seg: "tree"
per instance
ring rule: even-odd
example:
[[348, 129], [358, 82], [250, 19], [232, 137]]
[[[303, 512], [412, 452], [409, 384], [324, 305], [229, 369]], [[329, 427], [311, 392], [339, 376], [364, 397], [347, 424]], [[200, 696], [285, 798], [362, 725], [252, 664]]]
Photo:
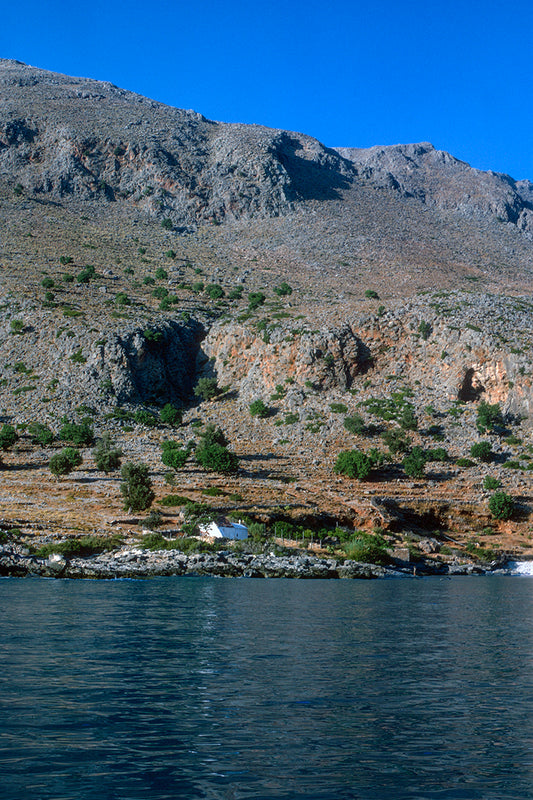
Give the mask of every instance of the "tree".
[[121, 464], [122, 450], [114, 444], [109, 433], [104, 433], [92, 452], [97, 469], [106, 473], [111, 472], [119, 468]]
[[29, 424], [28, 430], [33, 444], [39, 444], [43, 446], [49, 446], [54, 440], [54, 435], [50, 428], [43, 424], [38, 422]]
[[397, 429], [389, 429], [382, 434], [382, 438], [390, 453], [394, 455], [400, 453], [406, 453], [409, 449], [410, 441], [402, 431]]
[[147, 465], [140, 463], [126, 462], [121, 469], [121, 476], [124, 480], [121, 484], [120, 489], [124, 499], [124, 509], [129, 510], [134, 512], [148, 509], [151, 505], [155, 497], [152, 487], [152, 483], [149, 477], [149, 470]]
[[211, 283], [207, 285], [205, 289], [206, 292], [211, 299], [214, 300], [220, 299], [226, 295], [222, 287], [218, 284]]
[[63, 423], [59, 433], [59, 439], [72, 442], [76, 447], [83, 446], [90, 446], [94, 440], [94, 432], [87, 421], [84, 421], [80, 423], [71, 423], [65, 418], [62, 419]]
[[491, 447], [490, 441], [480, 441], [471, 446], [470, 453], [472, 457], [484, 462], [489, 462], [492, 460], [493, 454]]
[[248, 302], [249, 310], [254, 310], [264, 303], [266, 299], [265, 293], [260, 292], [253, 292], [248, 295]]
[[267, 407], [262, 399], [259, 399], [252, 402], [249, 407], [250, 412], [251, 416], [256, 416], [262, 419], [268, 417], [270, 413], [268, 406]]
[[200, 444], [203, 446], [207, 446], [216, 443], [226, 447], [228, 444], [228, 440], [220, 427], [216, 428], [214, 424], [210, 423], [205, 426], [204, 430], [200, 435]]
[[170, 403], [166, 403], [162, 408], [160, 414], [160, 419], [162, 423], [175, 427], [182, 425], [183, 411], [174, 406]]
[[0, 449], [6, 451], [11, 447], [17, 442], [19, 437], [15, 430], [13, 426], [8, 424], [4, 424], [0, 430]]
[[239, 468], [239, 461], [238, 457], [224, 446], [216, 442], [205, 445], [201, 445], [196, 449], [195, 454], [196, 459], [199, 464], [206, 469], [223, 474], [231, 474], [237, 472]]
[[489, 510], [494, 518], [502, 520], [509, 520], [514, 511], [514, 501], [513, 497], [503, 491], [496, 491], [489, 500]]
[[83, 463], [83, 459], [80, 453], [77, 449], [68, 446], [58, 453], [52, 456], [49, 463], [49, 467], [53, 475], [57, 477], [70, 474], [74, 469]]
[[423, 477], [426, 463], [427, 461], [427, 456], [423, 449], [417, 446], [412, 448], [411, 452], [404, 457], [402, 464], [406, 475], [410, 477], [419, 478]]
[[179, 443], [171, 440], [166, 440], [161, 443], [162, 452], [161, 459], [164, 465], [171, 467], [176, 471], [183, 468], [192, 450], [192, 445], [188, 445], [186, 448], [182, 448]]
[[334, 467], [334, 471], [359, 480], [366, 480], [370, 474], [373, 464], [371, 460], [366, 454], [358, 450], [355, 449], [347, 451], [343, 451], [338, 454]]
[[204, 400], [210, 400], [219, 395], [221, 391], [215, 378], [204, 377], [199, 379], [193, 391], [196, 396], [200, 397]]
[[477, 413], [476, 424], [477, 430], [482, 434], [488, 432], [493, 431], [496, 426], [503, 425], [503, 419], [502, 412], [498, 403], [490, 404], [485, 401], [481, 401], [478, 407]]

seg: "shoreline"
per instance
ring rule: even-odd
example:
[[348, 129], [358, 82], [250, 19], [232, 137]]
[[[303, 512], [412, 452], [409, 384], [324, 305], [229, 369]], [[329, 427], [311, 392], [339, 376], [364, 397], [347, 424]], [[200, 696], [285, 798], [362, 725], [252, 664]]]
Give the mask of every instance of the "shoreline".
[[87, 557], [66, 558], [55, 553], [46, 558], [38, 558], [17, 545], [2, 545], [0, 549], [0, 577], [35, 577], [81, 579], [143, 579], [168, 576], [200, 576], [309, 579], [364, 579], [420, 577], [430, 576], [479, 575], [496, 573], [511, 574], [504, 566], [510, 560], [504, 559], [482, 566], [473, 562], [459, 561], [450, 563], [429, 559], [411, 563], [397, 561], [387, 566], [334, 558], [321, 558], [307, 555], [279, 556], [272, 553], [260, 554], [235, 554], [230, 551], [188, 554], [166, 550], [153, 551], [136, 548], [126, 548]]

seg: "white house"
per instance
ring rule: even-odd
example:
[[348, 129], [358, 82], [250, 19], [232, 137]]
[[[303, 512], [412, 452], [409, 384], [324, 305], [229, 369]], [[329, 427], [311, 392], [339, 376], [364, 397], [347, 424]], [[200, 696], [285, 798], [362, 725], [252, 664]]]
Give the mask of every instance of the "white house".
[[224, 520], [210, 522], [209, 524], [200, 526], [200, 529], [203, 534], [216, 538], [223, 538], [237, 540], [248, 539], [248, 528], [241, 522], [237, 523]]

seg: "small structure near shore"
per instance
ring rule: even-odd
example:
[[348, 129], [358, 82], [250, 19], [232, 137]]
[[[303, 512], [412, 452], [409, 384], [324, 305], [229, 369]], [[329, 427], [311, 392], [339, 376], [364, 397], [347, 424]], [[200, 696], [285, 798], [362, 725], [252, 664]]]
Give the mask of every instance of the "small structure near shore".
[[248, 538], [248, 528], [240, 521], [237, 523], [229, 521], [225, 519], [220, 519], [200, 526], [200, 530], [203, 535], [209, 536], [215, 538], [223, 538], [235, 540], [243, 540]]

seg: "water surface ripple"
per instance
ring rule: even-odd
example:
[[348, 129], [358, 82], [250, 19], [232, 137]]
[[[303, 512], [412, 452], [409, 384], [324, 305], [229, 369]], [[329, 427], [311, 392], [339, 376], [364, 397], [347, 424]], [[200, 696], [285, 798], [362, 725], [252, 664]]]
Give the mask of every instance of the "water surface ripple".
[[2, 800], [142, 800], [278, 798], [320, 800], [528, 800], [533, 797], [533, 580], [489, 575], [482, 578], [427, 579], [415, 581], [315, 581], [194, 578], [106, 582], [0, 579], [2, 630], [1, 666], [0, 787]]

